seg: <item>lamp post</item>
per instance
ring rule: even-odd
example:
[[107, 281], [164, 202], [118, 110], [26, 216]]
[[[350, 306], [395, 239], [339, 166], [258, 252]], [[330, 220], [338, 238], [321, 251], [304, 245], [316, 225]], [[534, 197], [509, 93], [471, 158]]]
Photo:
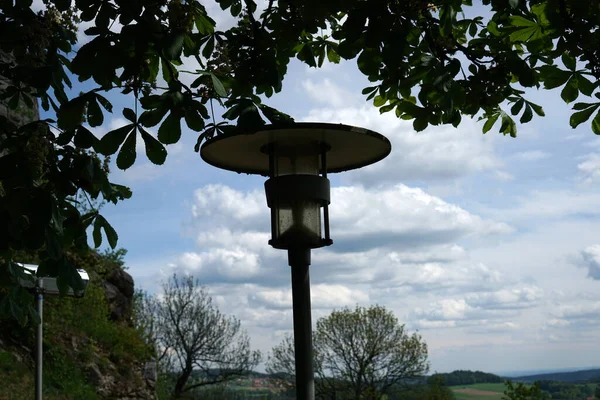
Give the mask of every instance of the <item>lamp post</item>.
[[239, 131], [215, 137], [203, 143], [200, 154], [203, 160], [216, 167], [241, 173], [258, 174], [270, 177], [265, 183], [267, 204], [271, 211], [271, 239], [268, 243], [275, 248], [288, 250], [288, 262], [291, 268], [292, 283], [294, 337], [297, 400], [314, 400], [314, 377], [309, 266], [311, 262], [311, 249], [331, 245], [329, 222], [330, 186], [327, 174], [360, 168], [384, 159], [391, 152], [391, 144], [387, 138], [370, 130], [339, 124], [315, 123], [295, 123], [283, 125], [267, 125], [252, 131]]
[[[35, 400], [42, 400], [43, 352], [43, 303], [44, 295], [55, 296], [60, 295], [56, 277], [36, 277], [37, 265], [22, 264], [18, 263], [32, 279], [19, 279], [20, 286], [30, 290], [35, 294], [36, 310], [39, 317], [39, 322], [36, 329], [36, 346], [35, 369]], [[69, 289], [65, 295], [69, 297], [77, 297], [79, 298], [84, 296], [89, 281], [89, 277], [86, 271], [78, 268], [77, 272], [82, 282], [82, 288], [78, 290]]]

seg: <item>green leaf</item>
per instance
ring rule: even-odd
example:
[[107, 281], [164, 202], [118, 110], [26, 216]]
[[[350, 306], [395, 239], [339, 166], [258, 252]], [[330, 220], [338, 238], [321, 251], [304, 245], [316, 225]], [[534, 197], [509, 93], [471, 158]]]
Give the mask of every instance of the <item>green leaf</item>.
[[500, 130], [503, 134], [510, 134], [511, 137], [516, 137], [517, 135], [516, 125], [513, 119], [507, 114], [503, 112], [502, 113], [502, 124]]
[[584, 110], [575, 113], [571, 115], [570, 120], [570, 127], [575, 128], [582, 123], [588, 120], [596, 109], [600, 106], [600, 103], [598, 103]]
[[368, 87], [363, 89], [362, 92], [363, 95], [365, 95], [375, 91], [378, 89], [378, 86], [371, 86], [373, 87]]
[[54, 5], [55, 5], [57, 10], [62, 12], [68, 10], [71, 5], [71, 0], [54, 0]]
[[379, 69], [381, 66], [381, 55], [376, 51], [368, 49], [364, 49], [360, 54], [357, 60], [357, 65], [360, 71], [367, 76], [375, 75], [378, 74]]
[[538, 27], [538, 25], [535, 21], [527, 19], [521, 16], [511, 16], [510, 18], [510, 22], [512, 26], [519, 27]]
[[328, 61], [333, 63], [337, 64], [340, 62], [341, 58], [339, 54], [338, 54], [336, 50], [333, 46], [329, 45], [328, 47], [327, 45], [327, 57]]
[[45, 246], [49, 256], [54, 259], [58, 259], [62, 257], [62, 247], [60, 243], [59, 239], [55, 231], [48, 226], [46, 229], [46, 235]]
[[101, 217], [99, 216], [98, 215], [95, 221], [92, 234], [94, 242], [94, 245], [97, 249], [102, 243], [101, 224], [99, 221], [98, 217]]
[[10, 109], [16, 110], [18, 108], [20, 96], [20, 93], [17, 93], [17, 94], [11, 97], [7, 103]]
[[159, 128], [158, 133], [158, 138], [162, 143], [167, 144], [172, 144], [178, 142], [181, 136], [181, 132], [180, 117], [171, 112], [163, 122]]
[[205, 124], [204, 120], [197, 110], [193, 109], [188, 109], [185, 113], [185, 120], [188, 127], [193, 130], [198, 132], [205, 128]]
[[259, 128], [265, 124], [265, 121], [261, 117], [255, 104], [251, 101], [247, 100], [241, 108], [241, 112], [237, 121], [237, 126], [242, 128], [251, 129]]
[[384, 105], [387, 101], [387, 99], [381, 96], [378, 95], [374, 97], [373, 103], [375, 107], [380, 107]]
[[473, 22], [469, 25], [469, 27], [468, 31], [470, 36], [474, 38], [476, 37], [478, 29], [478, 27], [477, 23]]
[[514, 9], [518, 8], [519, 4], [519, 0], [509, 0], [509, 5]]
[[205, 35], [210, 34], [214, 32], [215, 23], [216, 22], [203, 13], [201, 13], [196, 17], [195, 21], [195, 24], [198, 30], [198, 31], [201, 35]]
[[515, 102], [515, 103], [511, 108], [511, 114], [514, 115], [518, 115], [523, 107], [523, 106], [525, 103], [524, 99], [522, 98]]
[[163, 78], [167, 84], [169, 84], [173, 81], [173, 77], [177, 78], [177, 73], [170, 62], [161, 57], [161, 69]]
[[238, 1], [236, 0], [232, 5], [230, 9], [230, 12], [233, 17], [237, 17], [241, 12], [242, 6], [241, 1]]
[[422, 131], [427, 128], [428, 124], [428, 123], [427, 119], [423, 118], [416, 118], [415, 120], [414, 118], [413, 125], [414, 129], [418, 132]]
[[171, 36], [167, 38], [167, 42], [164, 50], [164, 54], [169, 61], [178, 59], [182, 49], [184, 41], [185, 35], [181, 34], [171, 35]]
[[148, 110], [143, 112], [139, 117], [139, 121], [143, 126], [147, 127], [151, 127], [155, 126], [160, 123], [160, 122], [168, 111], [168, 108], [156, 108], [158, 109]]
[[545, 116], [545, 112], [544, 112], [542, 107], [536, 104], [531, 102], [527, 102], [528, 105], [532, 107], [533, 111], [539, 116]]
[[600, 112], [598, 112], [592, 122], [592, 130], [596, 135], [600, 135]]
[[22, 98], [25, 104], [28, 108], [33, 108], [34, 104], [32, 99], [30, 95], [26, 93], [22, 93]]
[[118, 235], [114, 229], [102, 215], [97, 215], [96, 219], [94, 223], [94, 230], [93, 235], [94, 237], [95, 247], [99, 247], [101, 243], [101, 238], [100, 229], [103, 229], [108, 240], [109, 244], [113, 250], [116, 246], [118, 241]]
[[274, 124], [278, 123], [279, 124], [293, 123], [294, 119], [290, 116], [271, 107], [264, 104], [259, 104], [259, 107], [262, 112], [269, 121]]
[[577, 102], [579, 103], [575, 103], [572, 108], [574, 110], [584, 110], [597, 104], [599, 103], [593, 103]]
[[76, 134], [74, 138], [74, 144], [78, 147], [87, 149], [94, 146], [99, 142], [97, 138], [87, 128], [80, 126], [77, 130]]
[[167, 155], [167, 151], [163, 145], [144, 129], [140, 127], [140, 131], [145, 144], [146, 154], [148, 158], [152, 163], [157, 165], [161, 165], [165, 162]]
[[511, 42], [516, 43], [540, 40], [545, 37], [542, 30], [542, 27], [534, 21], [525, 18], [521, 16], [510, 16], [510, 22], [512, 26], [517, 28], [510, 34], [509, 38]]
[[222, 97], [226, 97], [227, 93], [222, 83], [215, 74], [211, 73], [210, 75], [212, 80], [213, 86], [217, 94]]
[[105, 110], [109, 112], [112, 112], [112, 105], [106, 98], [101, 95], [97, 94], [95, 94], [95, 97]]
[[591, 96], [595, 88], [596, 84], [593, 83], [589, 80], [582, 74], [577, 74], [577, 79], [578, 87], [581, 92], [582, 93], [587, 96]]
[[87, 106], [87, 120], [90, 126], [95, 127], [99, 126], [103, 124], [104, 120], [103, 114], [98, 103], [97, 102], [95, 97], [92, 97]]
[[124, 108], [122, 112], [124, 117], [130, 121], [134, 123], [136, 122], [136, 115], [134, 111], [132, 109], [128, 108]]
[[571, 56], [567, 53], [563, 53], [561, 57], [561, 59], [564, 64], [566, 68], [574, 72], [576, 69], [576, 62], [575, 58]]
[[571, 77], [572, 73], [568, 71], [561, 70], [555, 66], [546, 66], [548, 65], [540, 67], [540, 80], [544, 82], [544, 89], [551, 89], [559, 87], [563, 85]]
[[76, 132], [75, 130], [71, 130], [67, 131], [62, 131], [58, 136], [56, 139], [56, 144], [63, 146], [67, 145], [73, 138]]
[[136, 157], [136, 133], [134, 129], [128, 136], [120, 150], [118, 154], [116, 162], [119, 169], [126, 170], [134, 164]]
[[202, 50], [202, 54], [204, 58], [209, 59], [211, 56], [214, 50], [215, 44], [215, 36], [213, 35], [212, 34], [206, 42]]
[[66, 103], [61, 106], [57, 114], [58, 118], [58, 126], [65, 130], [71, 130], [76, 128], [83, 120], [83, 116], [85, 109], [85, 99], [82, 95]]
[[572, 75], [565, 86], [561, 92], [561, 97], [567, 104], [577, 99], [579, 93], [577, 79], [577, 75]]
[[493, 126], [496, 122], [497, 121], [500, 114], [499, 113], [495, 113], [490, 116], [488, 116], [487, 120], [484, 124], [483, 129], [482, 128], [483, 133], [487, 133]]
[[442, 7], [440, 13], [440, 34], [443, 36], [447, 36], [452, 33], [453, 29], [453, 23], [455, 20], [456, 13], [452, 6], [448, 4]]
[[311, 43], [305, 43], [301, 45], [301, 49], [298, 51], [297, 56], [298, 59], [306, 63], [311, 67], [315, 67], [316, 68], [317, 66], [311, 45], [309, 44]]
[[103, 136], [98, 144], [97, 150], [104, 155], [111, 155], [115, 153], [121, 145], [127, 136], [134, 128], [134, 124], [129, 124], [109, 132]]
[[522, 116], [521, 116], [520, 121], [521, 123], [525, 123], [530, 122], [533, 116], [532, 108], [528, 103], [527, 106], [526, 106]]

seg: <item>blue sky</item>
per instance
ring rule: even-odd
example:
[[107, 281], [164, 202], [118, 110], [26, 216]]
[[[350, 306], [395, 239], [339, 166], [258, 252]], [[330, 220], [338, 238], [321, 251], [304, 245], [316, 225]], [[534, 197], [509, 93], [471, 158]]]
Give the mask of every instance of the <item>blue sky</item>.
[[[497, 127], [483, 136], [480, 123], [465, 118], [459, 127], [433, 127], [416, 134], [410, 122], [398, 120], [392, 113], [382, 115], [359, 94], [368, 83], [352, 61], [315, 70], [293, 61], [281, 92], [266, 102], [299, 120], [343, 123], [372, 129], [385, 135], [392, 141], [392, 154], [382, 162], [364, 169], [330, 176], [332, 182], [331, 223], [332, 247], [313, 251], [312, 282], [313, 321], [337, 308], [381, 304], [391, 309], [410, 331], [419, 330], [429, 346], [432, 371], [467, 369], [494, 371], [600, 366], [600, 237], [600, 143], [586, 123], [574, 130], [569, 127], [570, 108], [561, 101], [558, 91], [528, 91], [529, 99], [543, 106], [547, 116], [519, 126], [519, 138], [513, 139], [496, 133]], [[175, 271], [194, 274], [205, 284], [222, 312], [237, 316], [250, 334], [253, 346], [267, 353], [292, 327], [290, 276], [285, 253], [268, 247], [269, 215], [261, 178], [221, 171], [204, 163], [192, 149], [198, 134], [185, 129], [181, 142], [170, 147], [166, 165], [153, 167], [140, 151], [135, 165], [127, 171], [112, 169], [112, 180], [131, 187], [135, 196], [117, 206], [107, 205], [102, 211], [119, 233], [119, 245], [129, 250], [125, 261], [138, 286], [155, 293], [163, 280]], [[125, 123], [121, 116], [109, 114], [98, 135]], [[231, 22], [225, 15], [218, 15], [218, 29], [226, 29]], [[122, 99], [115, 99], [115, 106], [125, 104]]]

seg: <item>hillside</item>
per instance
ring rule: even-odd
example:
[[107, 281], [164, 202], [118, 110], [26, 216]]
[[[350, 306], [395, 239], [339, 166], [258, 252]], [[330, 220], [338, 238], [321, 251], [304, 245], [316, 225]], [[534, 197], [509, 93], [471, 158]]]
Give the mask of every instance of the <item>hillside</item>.
[[478, 384], [485, 383], [504, 383], [505, 379], [497, 375], [480, 371], [461, 370], [457, 370], [450, 373], [437, 373], [432, 375], [430, 379], [437, 377], [442, 378], [445, 384], [449, 386]]
[[588, 370], [583, 370], [568, 372], [564, 372], [540, 374], [516, 377], [510, 379], [519, 382], [532, 383], [536, 381], [552, 381], [572, 383], [586, 383], [600, 378], [600, 369], [586, 369]]
[[[46, 296], [44, 300], [44, 356], [43, 399], [48, 400], [101, 400], [106, 399], [155, 400], [156, 367], [152, 360], [152, 349], [146, 345], [139, 332], [133, 328], [130, 319], [134, 290], [133, 278], [123, 270], [122, 256], [125, 252], [114, 252], [102, 254], [91, 252], [85, 256], [69, 255], [75, 265], [86, 270], [91, 276], [84, 298], [78, 299]], [[22, 400], [34, 398], [34, 373], [35, 331], [32, 325], [21, 326], [12, 319], [1, 319], [0, 324], [0, 400]], [[23, 260], [35, 264], [35, 259]], [[3, 293], [0, 288], [0, 302]]]

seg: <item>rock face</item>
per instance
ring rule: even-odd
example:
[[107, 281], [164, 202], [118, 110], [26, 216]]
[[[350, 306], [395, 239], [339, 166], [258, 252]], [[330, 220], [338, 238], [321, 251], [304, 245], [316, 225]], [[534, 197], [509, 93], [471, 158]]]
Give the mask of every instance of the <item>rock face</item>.
[[112, 320], [117, 321], [125, 321], [129, 319], [133, 302], [134, 286], [133, 278], [128, 273], [121, 269], [115, 269], [110, 274], [107, 279], [102, 282], [111, 313], [110, 315]]
[[98, 394], [104, 399], [119, 400], [156, 400], [154, 381], [151, 385], [144, 375], [148, 365], [153, 363], [142, 363], [137, 365], [127, 373], [127, 379], [119, 379], [119, 376], [114, 373], [114, 366], [110, 365], [104, 368], [108, 371], [104, 374], [96, 364], [87, 365], [85, 370], [88, 375], [89, 382], [93, 382]]

